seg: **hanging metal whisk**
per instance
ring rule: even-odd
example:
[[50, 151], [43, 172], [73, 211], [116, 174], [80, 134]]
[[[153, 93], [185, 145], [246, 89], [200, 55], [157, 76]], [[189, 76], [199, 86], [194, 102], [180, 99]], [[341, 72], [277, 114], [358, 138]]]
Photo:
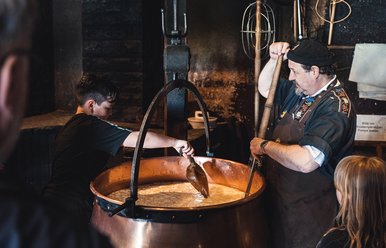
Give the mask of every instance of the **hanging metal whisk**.
[[[247, 56], [249, 58], [253, 60], [255, 59], [255, 47], [256, 33], [255, 29], [256, 25], [256, 1], [247, 6], [243, 14], [241, 29], [241, 38], [244, 52]], [[263, 2], [261, 5], [261, 33], [260, 31], [261, 39], [261, 46], [260, 50], [262, 51], [261, 58], [264, 59], [269, 56], [269, 45], [275, 41], [276, 26], [274, 13], [271, 7], [267, 3]]]

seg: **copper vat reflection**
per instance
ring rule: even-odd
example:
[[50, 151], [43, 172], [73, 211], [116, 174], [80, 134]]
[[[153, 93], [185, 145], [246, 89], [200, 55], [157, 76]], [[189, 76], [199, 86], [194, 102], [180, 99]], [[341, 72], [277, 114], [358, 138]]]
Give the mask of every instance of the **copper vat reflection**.
[[[91, 222], [99, 230], [109, 236], [116, 247], [127, 247], [131, 248], [148, 247], [200, 247], [204, 248], [223, 247], [267, 247], [267, 226], [263, 208], [262, 196], [265, 186], [264, 180], [260, 173], [255, 172], [249, 196], [237, 201], [224, 204], [193, 208], [168, 208], [136, 206], [134, 217], [128, 217], [123, 213], [110, 217], [107, 213], [123, 203], [106, 197], [110, 193], [121, 189], [130, 187], [131, 163], [127, 162], [102, 173], [91, 183], [90, 188], [96, 197]], [[204, 168], [207, 173], [209, 183], [216, 183], [245, 191], [250, 169], [247, 165], [223, 159], [204, 157], [195, 157], [197, 163]], [[186, 181], [185, 174], [189, 162], [186, 158], [167, 156], [141, 160], [141, 169], [139, 173], [138, 183], [143, 184], [155, 182], [174, 181]]]

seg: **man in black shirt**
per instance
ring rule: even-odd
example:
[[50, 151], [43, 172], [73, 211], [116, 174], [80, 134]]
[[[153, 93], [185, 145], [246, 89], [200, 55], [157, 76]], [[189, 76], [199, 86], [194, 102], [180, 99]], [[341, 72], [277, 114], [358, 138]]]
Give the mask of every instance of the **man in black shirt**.
[[267, 159], [264, 164], [265, 174], [267, 181], [266, 189], [268, 202], [267, 206], [271, 229], [271, 248], [308, 248], [315, 247], [320, 237], [330, 225], [336, 213], [337, 204], [332, 176], [338, 161], [351, 153], [356, 129], [356, 114], [351, 102], [343, 87], [343, 83], [338, 80], [334, 72], [333, 62], [330, 57], [328, 49], [319, 42], [310, 39], [302, 41], [291, 50], [287, 42], [275, 42], [270, 47], [270, 59], [263, 69], [259, 79], [259, 92], [266, 97], [270, 87], [276, 62], [279, 55], [284, 55], [284, 60], [288, 58], [289, 80], [281, 79], [278, 83], [275, 98], [275, 115], [272, 137], [266, 140], [256, 137], [252, 140], [250, 146], [252, 154], [257, 155], [265, 154]]
[[[111, 156], [116, 155], [121, 146], [131, 147], [135, 147], [139, 133], [123, 128], [117, 126], [106, 121], [111, 114], [114, 103], [117, 93], [117, 88], [112, 84], [100, 77], [92, 75], [86, 74], [81, 79], [76, 89], [78, 104], [76, 113], [65, 125], [59, 132], [55, 141], [55, 151], [52, 172], [52, 179], [44, 190], [44, 195], [66, 207], [73, 213], [78, 215], [88, 223], [92, 210], [93, 196], [89, 188], [89, 184], [98, 174], [102, 172]], [[181, 150], [184, 155], [192, 155], [194, 151], [188, 142], [152, 132], [147, 132], [144, 144], [144, 148], [174, 147], [177, 151]]]

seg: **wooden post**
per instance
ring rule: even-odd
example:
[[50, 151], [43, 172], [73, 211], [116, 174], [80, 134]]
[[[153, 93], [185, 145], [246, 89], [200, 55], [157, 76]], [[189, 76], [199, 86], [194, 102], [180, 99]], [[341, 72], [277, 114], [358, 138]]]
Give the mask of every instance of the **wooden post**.
[[331, 45], [332, 40], [333, 28], [335, 16], [336, 2], [335, 0], [331, 0], [331, 4], [330, 19], [329, 32], [328, 41], [328, 45]]
[[255, 19], [256, 17], [255, 38], [256, 41], [255, 46], [255, 51], [254, 70], [254, 74], [255, 92], [255, 96], [254, 101], [255, 99], [254, 123], [255, 127], [254, 130], [255, 136], [257, 135], [259, 123], [259, 104], [260, 98], [258, 88], [258, 80], [260, 75], [261, 65], [261, 11], [261, 2], [262, 1], [258, 0], [256, 2], [256, 14]]

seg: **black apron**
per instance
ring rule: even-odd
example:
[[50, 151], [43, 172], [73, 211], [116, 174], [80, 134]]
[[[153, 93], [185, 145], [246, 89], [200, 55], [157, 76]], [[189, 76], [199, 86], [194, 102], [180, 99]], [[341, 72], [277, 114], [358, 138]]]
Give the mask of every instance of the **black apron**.
[[[326, 230], [330, 227], [337, 212], [337, 202], [332, 178], [327, 177], [317, 170], [306, 174], [288, 169], [272, 159], [268, 159], [265, 167], [267, 183], [267, 206], [268, 218], [271, 230], [271, 245], [268, 247], [281, 248], [314, 248]], [[319, 96], [304, 115], [300, 121], [293, 118], [294, 109], [286, 114], [276, 127], [273, 133], [273, 139], [283, 144], [298, 144], [298, 141], [303, 137], [304, 129], [304, 123], [308, 118], [310, 113], [317, 105], [322, 96]]]

